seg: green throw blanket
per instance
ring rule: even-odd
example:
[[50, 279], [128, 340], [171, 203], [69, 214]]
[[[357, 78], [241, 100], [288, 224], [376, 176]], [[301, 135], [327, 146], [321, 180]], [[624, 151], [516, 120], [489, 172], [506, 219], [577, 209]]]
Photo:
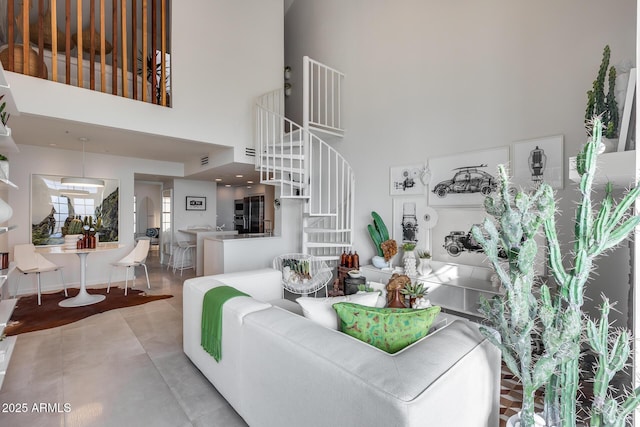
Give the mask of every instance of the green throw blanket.
[[222, 312], [223, 305], [226, 301], [234, 297], [241, 296], [250, 296], [230, 286], [221, 286], [213, 288], [206, 292], [203, 300], [203, 304], [201, 328], [201, 344], [205, 351], [214, 357], [218, 363], [221, 358]]

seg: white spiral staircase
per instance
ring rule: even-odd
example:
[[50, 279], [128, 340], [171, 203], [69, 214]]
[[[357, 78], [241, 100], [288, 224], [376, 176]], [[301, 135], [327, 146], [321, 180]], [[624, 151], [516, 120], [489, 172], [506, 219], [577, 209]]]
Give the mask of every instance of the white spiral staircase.
[[349, 251], [353, 242], [354, 200], [354, 174], [350, 165], [337, 151], [317, 135], [324, 134], [342, 137], [341, 98], [343, 74], [305, 56], [303, 71], [303, 125], [296, 124], [284, 116], [284, 91], [280, 89], [261, 96], [256, 102], [256, 169], [260, 171], [261, 183], [278, 186], [280, 190], [279, 198], [303, 199], [305, 203], [303, 223], [302, 251], [328, 261], [336, 261], [344, 249]]

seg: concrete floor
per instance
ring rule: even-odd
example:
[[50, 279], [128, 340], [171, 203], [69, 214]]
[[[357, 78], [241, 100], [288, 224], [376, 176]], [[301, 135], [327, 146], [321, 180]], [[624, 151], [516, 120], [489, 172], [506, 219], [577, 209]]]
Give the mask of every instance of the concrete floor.
[[[108, 426], [120, 427], [159, 426], [247, 426], [244, 422], [182, 352], [182, 282], [193, 275], [193, 270], [185, 270], [183, 277], [160, 267], [156, 251], [151, 251], [148, 263], [152, 289], [149, 293], [174, 295], [174, 297], [134, 307], [113, 310], [61, 327], [19, 335], [0, 395], [0, 426], [24, 427], [49, 426], [65, 427]], [[138, 277], [137, 288], [144, 287]]]

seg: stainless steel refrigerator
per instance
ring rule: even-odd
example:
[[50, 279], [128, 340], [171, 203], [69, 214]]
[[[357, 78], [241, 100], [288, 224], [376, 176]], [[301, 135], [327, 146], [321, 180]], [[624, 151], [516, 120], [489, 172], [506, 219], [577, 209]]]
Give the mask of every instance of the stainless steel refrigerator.
[[245, 197], [243, 200], [243, 207], [244, 211], [243, 220], [243, 233], [262, 233], [264, 230], [264, 195]]

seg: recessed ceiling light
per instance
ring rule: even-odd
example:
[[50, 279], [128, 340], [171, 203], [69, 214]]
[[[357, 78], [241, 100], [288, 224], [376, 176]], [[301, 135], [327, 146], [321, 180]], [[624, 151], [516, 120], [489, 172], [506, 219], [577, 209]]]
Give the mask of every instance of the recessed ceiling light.
[[239, 174], [234, 176], [237, 178], [241, 178], [244, 176], [240, 174]]
[[255, 182], [251, 180], [248, 180], [247, 182], [248, 184], [252, 184]]
[[253, 188], [251, 186], [247, 186], [248, 190], [249, 189]]
[[220, 178], [215, 178], [216, 183], [217, 182], [221, 182], [223, 180]]
[[225, 184], [225, 187], [231, 187], [231, 185], [229, 184]]

